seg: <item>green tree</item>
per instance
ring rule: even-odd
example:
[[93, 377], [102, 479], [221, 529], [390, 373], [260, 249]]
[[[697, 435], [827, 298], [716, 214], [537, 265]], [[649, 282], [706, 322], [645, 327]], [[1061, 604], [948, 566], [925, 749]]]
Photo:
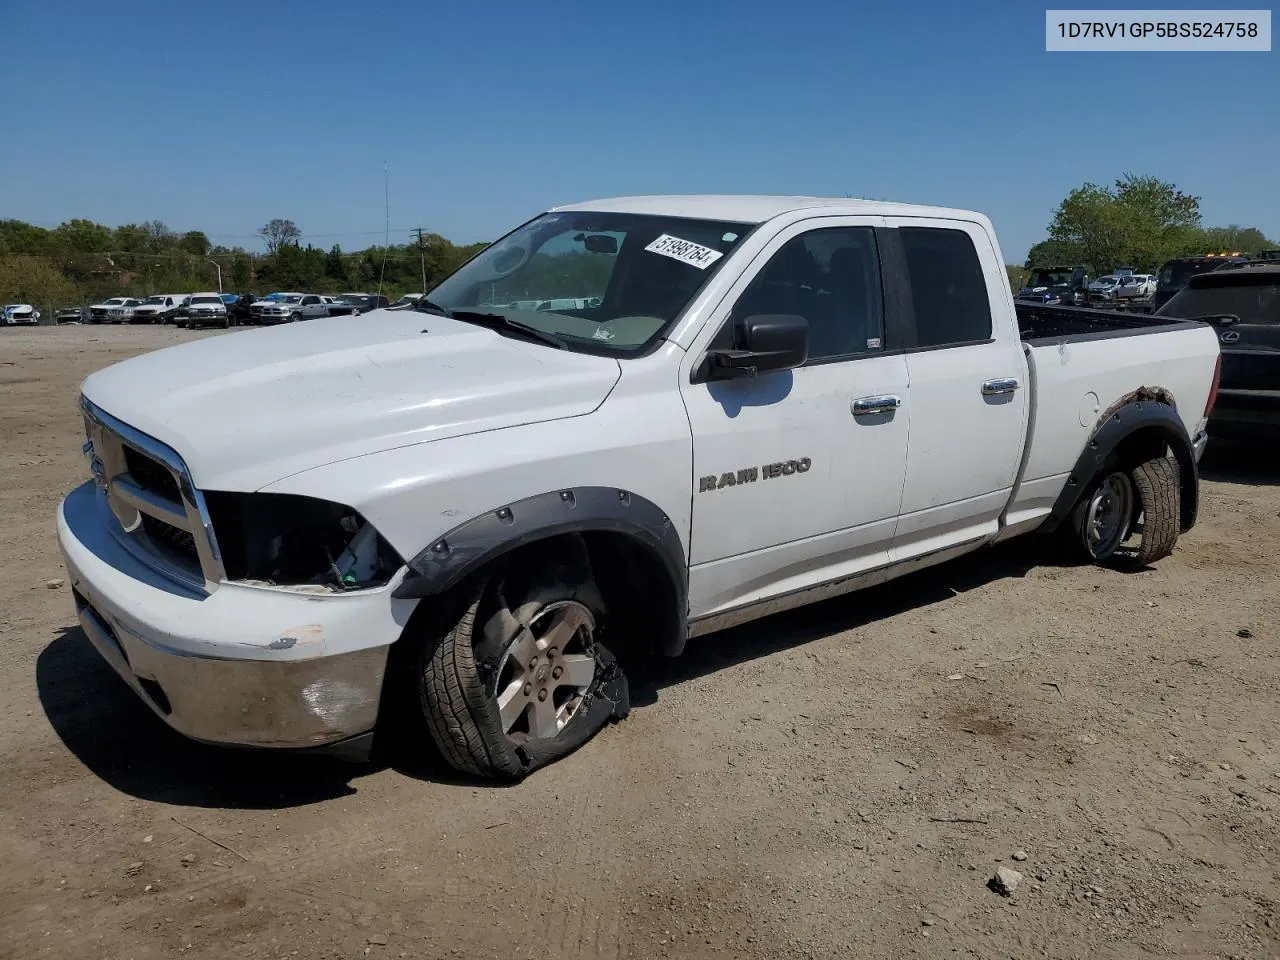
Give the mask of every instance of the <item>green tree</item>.
[[0, 220], [0, 253], [25, 254], [37, 255], [47, 252], [50, 240], [50, 231], [15, 219]]
[[239, 292], [243, 292], [250, 286], [252, 278], [252, 262], [246, 254], [237, 254], [232, 262], [231, 279], [234, 289]]
[[177, 243], [178, 248], [195, 256], [204, 257], [210, 252], [211, 244], [207, 236], [201, 231], [188, 231]]
[[1055, 242], [1054, 253], [1074, 255], [1063, 259], [1087, 264], [1093, 272], [1108, 271], [1117, 264], [1128, 263], [1142, 268], [1153, 266], [1193, 245], [1200, 231], [1199, 198], [1182, 192], [1174, 185], [1154, 177], [1126, 174], [1109, 187], [1088, 183], [1070, 193], [1057, 208], [1049, 228], [1049, 240]]
[[133, 253], [141, 252], [146, 250], [148, 238], [148, 232], [145, 227], [135, 224], [127, 224], [116, 228], [113, 235], [113, 249], [117, 251]]
[[1255, 254], [1265, 249], [1274, 248], [1278, 245], [1269, 239], [1259, 230], [1253, 227], [1242, 227], [1233, 224], [1226, 227], [1210, 227], [1203, 231], [1205, 252], [1219, 252]]
[[90, 253], [105, 252], [111, 249], [112, 241], [112, 230], [87, 219], [73, 219], [60, 224], [53, 232], [53, 241], [63, 251], [75, 253]]
[[0, 303], [24, 302], [32, 304], [43, 310], [51, 306], [75, 303], [81, 298], [75, 284], [46, 258], [27, 255], [0, 256]]
[[347, 282], [347, 273], [346, 264], [339, 245], [335, 243], [326, 256], [324, 273], [327, 278], [342, 283]]

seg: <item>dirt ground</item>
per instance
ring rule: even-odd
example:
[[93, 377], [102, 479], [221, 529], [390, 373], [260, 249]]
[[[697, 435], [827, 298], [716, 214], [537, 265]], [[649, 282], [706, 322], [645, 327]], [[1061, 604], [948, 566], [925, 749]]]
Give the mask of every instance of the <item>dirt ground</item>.
[[[96, 367], [197, 335], [171, 329], [74, 327], [0, 331], [0, 584], [0, 958], [521, 957], [1274, 957], [1280, 954], [1280, 657], [1280, 459], [1210, 452], [1199, 524], [1156, 569], [1132, 574], [1048, 564], [1034, 544], [997, 549], [881, 588], [693, 642], [687, 655], [634, 680], [634, 712], [574, 755], [511, 788], [463, 782], [432, 760], [362, 766], [216, 750], [183, 741], [152, 716], [98, 658], [76, 626], [52, 527], [57, 500], [85, 477], [76, 385]], [[1026, 876], [1008, 899], [986, 888], [1000, 865]]]

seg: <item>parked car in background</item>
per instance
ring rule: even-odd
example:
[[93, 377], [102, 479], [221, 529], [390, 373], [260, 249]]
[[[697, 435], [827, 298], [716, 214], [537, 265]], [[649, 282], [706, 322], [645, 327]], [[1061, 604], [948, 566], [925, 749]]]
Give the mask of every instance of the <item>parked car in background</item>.
[[55, 322], [60, 325], [65, 324], [79, 324], [83, 322], [85, 317], [85, 311], [83, 307], [76, 307], [60, 308], [56, 311], [55, 318]]
[[174, 319], [179, 308], [187, 295], [177, 294], [169, 295], [153, 295], [142, 300], [134, 310], [130, 319], [130, 323], [169, 323]]
[[388, 297], [363, 293], [343, 293], [330, 308], [330, 315], [357, 315], [390, 306]]
[[[465, 773], [513, 780], [565, 756], [630, 709], [625, 667], [608, 648], [624, 645], [639, 657], [678, 657], [689, 639], [908, 574], [1033, 532], [1060, 537], [1082, 561], [1139, 569], [1167, 557], [1198, 516], [1198, 455], [1212, 405], [1219, 343], [1209, 325], [1013, 301], [991, 220], [963, 210], [817, 197], [629, 197], [558, 208], [536, 216], [445, 278], [415, 310], [383, 315], [381, 323], [296, 324], [257, 341], [221, 336], [136, 357], [93, 373], [81, 386], [91, 478], [64, 499], [55, 521], [76, 615], [87, 639], [158, 719], [194, 739], [273, 748], [330, 746], [367, 756], [382, 706], [401, 688], [444, 759]], [[590, 307], [548, 311], [478, 306], [497, 281], [543, 304], [566, 293], [558, 255], [607, 241], [614, 251], [573, 300], [589, 301], [606, 282], [609, 295]]]
[[1121, 278], [1108, 274], [1097, 278], [1088, 285], [1089, 296], [1091, 300], [1109, 300], [1113, 299], [1116, 291], [1122, 282]]
[[4, 306], [0, 314], [0, 322], [6, 325], [34, 325], [38, 323], [41, 314], [30, 304], [17, 303]]
[[186, 307], [187, 317], [187, 326], [191, 329], [209, 326], [226, 328], [230, 326], [229, 315], [221, 295], [215, 292], [191, 294]]
[[115, 323], [122, 322], [127, 319], [126, 310], [130, 315], [133, 309], [141, 303], [140, 299], [120, 296], [110, 298], [89, 307], [89, 317], [90, 323]]
[[229, 319], [232, 325], [245, 324], [250, 323], [251, 313], [251, 308], [254, 298], [248, 294], [221, 294], [222, 299], [227, 308]]
[[1157, 288], [1153, 298], [1153, 305], [1157, 310], [1171, 299], [1177, 292], [1185, 287], [1191, 277], [1226, 267], [1232, 267], [1247, 263], [1248, 258], [1238, 254], [1206, 254], [1202, 256], [1194, 256], [1172, 259], [1163, 264], [1157, 274]]
[[1141, 300], [1150, 298], [1155, 291], [1155, 276], [1148, 274], [1138, 274], [1134, 273], [1121, 277], [1120, 282], [1113, 292], [1113, 298], [1117, 300]]
[[329, 306], [320, 295], [297, 293], [279, 293], [266, 300], [254, 303], [252, 307], [252, 315], [254, 322], [271, 324], [275, 323], [292, 322], [319, 317], [329, 316]]
[[1219, 393], [1208, 427], [1211, 439], [1280, 442], [1280, 263], [1259, 263], [1219, 269], [1191, 276], [1186, 285], [1156, 311], [1156, 316], [1180, 319], [1208, 318], [1215, 326], [1221, 344], [1222, 362]]
[[1034, 267], [1017, 295], [1018, 300], [1052, 305], [1059, 304], [1081, 306], [1087, 304], [1089, 277], [1087, 267], [1081, 264]]

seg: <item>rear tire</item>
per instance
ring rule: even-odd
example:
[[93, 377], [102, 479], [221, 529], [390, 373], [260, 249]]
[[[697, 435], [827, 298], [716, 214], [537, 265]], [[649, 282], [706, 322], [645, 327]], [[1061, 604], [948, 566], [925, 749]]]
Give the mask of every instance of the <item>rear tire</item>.
[[[1108, 460], [1074, 511], [1068, 531], [1074, 552], [1095, 563], [1126, 569], [1145, 567], [1171, 554], [1180, 532], [1180, 481], [1177, 463], [1169, 456], [1160, 456], [1130, 467], [1121, 464], [1113, 458]], [[1138, 542], [1126, 544], [1136, 534]]]
[[1180, 477], [1176, 461], [1169, 456], [1145, 461], [1133, 470], [1132, 477], [1138, 496], [1142, 519], [1142, 531], [1134, 562], [1139, 566], [1146, 566], [1172, 554], [1180, 532]]
[[415, 673], [420, 705], [430, 734], [447, 763], [464, 773], [514, 781], [573, 752], [612, 719], [621, 719], [629, 710], [626, 680], [614, 658], [598, 638], [604, 605], [589, 573], [551, 566], [531, 576], [508, 570], [481, 577], [464, 587], [466, 593], [456, 599], [462, 611], [426, 630], [418, 652]]

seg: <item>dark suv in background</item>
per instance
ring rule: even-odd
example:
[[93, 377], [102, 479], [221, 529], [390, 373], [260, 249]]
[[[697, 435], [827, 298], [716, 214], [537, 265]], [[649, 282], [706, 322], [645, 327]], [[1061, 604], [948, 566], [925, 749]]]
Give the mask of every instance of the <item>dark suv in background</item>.
[[1153, 297], [1153, 308], [1157, 311], [1175, 295], [1186, 286], [1191, 277], [1229, 267], [1238, 266], [1249, 262], [1249, 258], [1240, 254], [1208, 254], [1201, 256], [1192, 256], [1179, 258], [1167, 261], [1161, 267], [1158, 274], [1156, 291]]
[[362, 293], [345, 293], [339, 296], [336, 302], [330, 304], [329, 316], [344, 315], [357, 315], [377, 309], [388, 307], [390, 302], [386, 296], [374, 295]]
[[1220, 387], [1207, 429], [1211, 438], [1229, 440], [1280, 440], [1280, 262], [1253, 263], [1246, 266], [1217, 269], [1191, 276], [1187, 284], [1156, 311], [1156, 315], [1181, 319], [1203, 318], [1213, 321], [1221, 345]]

